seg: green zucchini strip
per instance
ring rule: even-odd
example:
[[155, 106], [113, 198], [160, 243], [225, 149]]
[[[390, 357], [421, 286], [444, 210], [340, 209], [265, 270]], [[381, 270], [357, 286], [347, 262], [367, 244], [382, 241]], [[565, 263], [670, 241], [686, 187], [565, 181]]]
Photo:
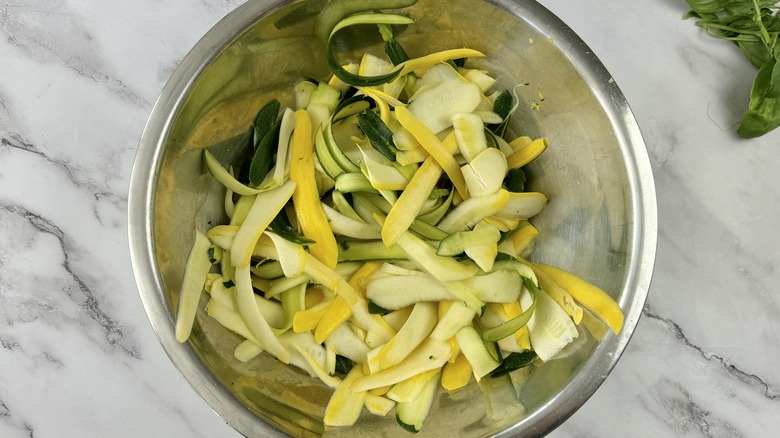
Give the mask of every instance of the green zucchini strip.
[[539, 290], [536, 284], [529, 278], [523, 276], [523, 283], [525, 287], [531, 295], [533, 302], [529, 308], [519, 315], [514, 318], [494, 327], [484, 330], [482, 334], [483, 339], [490, 342], [497, 341], [511, 335], [521, 328], [526, 325], [531, 318], [535, 310], [537, 297]]
[[373, 13], [367, 13], [353, 15], [342, 20], [332, 29], [328, 38], [326, 53], [328, 64], [336, 77], [348, 84], [354, 86], [366, 86], [368, 87], [380, 85], [390, 82], [401, 74], [404, 67], [400, 66], [388, 74], [375, 76], [362, 76], [348, 72], [336, 58], [334, 53], [332, 41], [335, 34], [342, 29], [351, 26], [361, 24], [379, 24], [396, 25], [413, 24], [415, 20], [404, 16], [395, 14]]
[[228, 189], [239, 195], [251, 196], [262, 192], [264, 190], [254, 189], [243, 184], [230, 174], [209, 151], [203, 148], [203, 155], [206, 166], [212, 175], [222, 184]]
[[321, 40], [326, 41], [334, 26], [338, 23], [350, 15], [367, 11], [376, 10], [398, 9], [408, 7], [417, 3], [417, 0], [330, 0], [322, 9], [317, 16], [315, 26], [315, 33]]

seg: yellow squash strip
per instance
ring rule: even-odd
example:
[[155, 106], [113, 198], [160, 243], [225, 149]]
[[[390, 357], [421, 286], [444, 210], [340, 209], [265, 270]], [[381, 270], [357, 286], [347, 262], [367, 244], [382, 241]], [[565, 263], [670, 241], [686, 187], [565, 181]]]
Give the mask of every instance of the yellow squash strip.
[[213, 285], [216, 281], [220, 280], [221, 282], [222, 278], [221, 274], [217, 273], [209, 273], [206, 275], [206, 279], [204, 283], [203, 289], [208, 293], [210, 293]]
[[335, 388], [339, 386], [341, 382], [341, 380], [328, 374], [310, 353], [303, 347], [296, 343], [292, 343], [293, 347], [303, 358], [312, 369], [317, 377], [324, 383], [331, 388]]
[[556, 282], [551, 279], [545, 272], [536, 265], [532, 264], [525, 260], [520, 259], [520, 261], [532, 267], [542, 289], [561, 306], [566, 313], [571, 316], [575, 324], [579, 324], [583, 317], [583, 308], [577, 304], [569, 292], [563, 288]]
[[208, 249], [211, 245], [210, 241], [203, 233], [196, 231], [194, 243], [190, 252], [185, 269], [184, 277], [179, 297], [175, 330], [176, 339], [180, 342], [184, 342], [189, 338], [194, 321], [202, 291], [204, 287], [211, 265], [208, 255]]
[[378, 270], [382, 266], [382, 262], [375, 261], [371, 261], [365, 263], [353, 274], [348, 283], [361, 297], [366, 298], [366, 284], [368, 280], [368, 277]]
[[313, 255], [307, 253], [307, 257], [304, 272], [310, 276], [314, 282], [319, 284], [333, 291], [339, 296], [349, 303], [354, 317], [355, 323], [372, 334], [371, 343], [367, 337], [367, 342], [371, 347], [374, 342], [382, 343], [386, 342], [395, 335], [395, 330], [383, 319], [378, 315], [368, 313], [366, 301], [337, 273], [312, 256]]
[[466, 199], [446, 215], [437, 226], [442, 230], [449, 233], [453, 233], [462, 231], [473, 226], [483, 219], [492, 215], [498, 212], [507, 205], [511, 198], [510, 193], [504, 189], [500, 189], [493, 194]]
[[337, 296], [331, 303], [318, 324], [315, 331], [315, 338], [316, 342], [321, 343], [352, 315], [352, 311], [349, 303], [346, 302], [341, 296]]
[[411, 72], [421, 75], [424, 71], [433, 66], [453, 59], [483, 57], [486, 55], [476, 50], [463, 48], [457, 49], [445, 50], [417, 58], [408, 60], [402, 64], [402, 69], [399, 76], [403, 76]]
[[533, 139], [528, 136], [520, 136], [508, 143], [514, 152], [516, 152], [532, 143]]
[[239, 311], [251, 332], [259, 342], [260, 346], [286, 364], [290, 362], [290, 354], [281, 344], [276, 337], [273, 331], [260, 312], [257, 305], [251, 283], [251, 273], [249, 267], [236, 267], [236, 297]]
[[426, 382], [437, 375], [440, 370], [438, 369], [432, 369], [413, 376], [394, 385], [391, 388], [386, 395], [387, 398], [396, 402], [408, 402], [412, 400], [421, 392], [424, 387]]
[[394, 385], [389, 385], [381, 387], [372, 389], [368, 391], [371, 394], [382, 396], [385, 396], [393, 386]]
[[[507, 232], [516, 228], [510, 225], [513, 225], [506, 220], [497, 218], [493, 216], [483, 218], [483, 222], [487, 223], [496, 227], [501, 233]], [[514, 254], [514, 247], [512, 247], [512, 254]]]
[[353, 305], [357, 303], [359, 297], [357, 293], [337, 272], [320, 261], [311, 254], [307, 252], [304, 268], [304, 273], [310, 276], [314, 282], [323, 286], [327, 289], [331, 290], [346, 300], [348, 304]]
[[600, 341], [606, 334], [609, 330], [607, 326], [590, 312], [588, 310], [584, 310], [583, 314], [582, 323], [593, 336], [596, 340]]
[[[358, 91], [362, 92], [376, 101], [378, 99], [394, 107], [405, 106], [407, 105], [396, 98], [382, 91], [375, 88], [360, 87], [356, 87]], [[377, 102], [378, 106], [380, 104]]]
[[391, 114], [389, 104], [389, 102], [395, 106], [403, 105], [403, 103], [392, 97], [378, 90], [365, 87], [358, 87], [358, 90], [375, 101], [376, 104], [380, 111], [380, 119], [386, 124], [391, 124]]
[[448, 343], [429, 338], [412, 353], [408, 356], [400, 363], [392, 367], [374, 374], [361, 377], [354, 382], [352, 386], [353, 391], [364, 391], [388, 385], [392, 385], [428, 370], [441, 368], [447, 361], [452, 353]]
[[229, 171], [225, 169], [213, 155], [205, 149], [203, 149], [204, 160], [207, 166], [207, 167], [214, 177], [228, 189], [240, 195], [254, 195], [262, 192], [262, 190], [251, 188], [243, 184], [234, 178]]
[[[406, 231], [401, 234], [396, 243], [409, 258], [425, 271], [438, 280], [444, 282], [463, 280], [471, 277], [475, 275], [479, 269], [476, 265], [462, 264], [453, 258], [436, 255], [436, 249], [410, 231]], [[374, 215], [374, 219], [383, 227], [385, 219], [378, 215]]]
[[264, 351], [260, 346], [249, 340], [245, 340], [238, 345], [234, 350], [234, 357], [238, 360], [245, 363], [252, 359], [256, 357]]
[[389, 212], [382, 228], [382, 239], [386, 246], [390, 246], [395, 243], [402, 233], [406, 232], [417, 216], [442, 174], [442, 168], [432, 157], [428, 157], [409, 182], [407, 186]]
[[309, 248], [310, 253], [331, 269], [335, 267], [338, 259], [338, 247], [334, 236], [328, 224], [327, 218], [322, 208], [315, 177], [314, 155], [312, 137], [312, 125], [308, 113], [304, 110], [296, 110], [295, 115], [295, 129], [292, 136], [292, 157], [290, 165], [290, 180], [298, 184], [292, 196], [298, 223], [303, 235], [315, 241]]
[[396, 155], [396, 160], [399, 164], [404, 165], [408, 165], [412, 164], [421, 163], [431, 155], [421, 146], [414, 149], [408, 150], [399, 150]]
[[513, 169], [523, 167], [535, 159], [545, 151], [548, 145], [546, 138], [540, 138], [533, 141], [529, 144], [511, 155], [507, 157], [507, 164], [509, 169]]
[[515, 253], [511, 255], [521, 256], [524, 252], [539, 235], [539, 231], [534, 225], [527, 223], [518, 228], [511, 234], [507, 240], [512, 243]]
[[[236, 235], [239, 229], [238, 225], [218, 225], [208, 230], [206, 236], [216, 245], [226, 250], [230, 250]], [[267, 259], [276, 259], [278, 256], [272, 240], [267, 235], [263, 234], [258, 239], [252, 251], [252, 256]]]
[[278, 257], [275, 246], [270, 238], [266, 235], [261, 235], [252, 251], [252, 257], [258, 257], [268, 259], [276, 260]]
[[464, 199], [468, 199], [469, 197], [465, 181], [458, 165], [453, 155], [438, 139], [434, 133], [433, 133], [424, 125], [405, 107], [396, 107], [395, 114], [400, 124], [416, 138], [427, 152], [434, 158], [444, 171], [452, 182], [460, 196]]
[[[375, 358], [379, 369], [386, 369], [399, 363], [405, 358], [419, 345], [427, 338], [436, 325], [437, 317], [438, 303], [432, 302], [420, 302], [415, 304], [413, 309], [407, 320], [394, 337], [383, 346]], [[372, 365], [370, 361], [368, 365]]]
[[[527, 326], [522, 326], [514, 335], [517, 345], [525, 350], [529, 350], [531, 348], [530, 343], [530, 338]], [[508, 319], [512, 319], [522, 314], [522, 309], [518, 301], [503, 304], [504, 311]]]
[[260, 237], [271, 222], [282, 209], [296, 189], [296, 183], [289, 181], [282, 185], [257, 195], [247, 216], [237, 232], [231, 247], [231, 262], [236, 268], [243, 267], [248, 267], [255, 247]]
[[[254, 296], [256, 304], [262, 316], [276, 334], [280, 334], [275, 327], [281, 327], [284, 323], [284, 316], [281, 304], [277, 301], [272, 301], [255, 294]], [[228, 289], [221, 282], [217, 282], [212, 289], [212, 300], [209, 301], [209, 305], [216, 304], [234, 312], [239, 319], [243, 320], [239, 313], [235, 288]], [[243, 336], [248, 339], [251, 337]]]
[[441, 383], [442, 387], [448, 391], [454, 391], [463, 387], [470, 381], [473, 371], [471, 365], [464, 354], [458, 354], [453, 362], [449, 362], [444, 365], [442, 372]]
[[264, 234], [270, 237], [276, 249], [278, 256], [278, 261], [280, 262], [283, 272], [286, 277], [293, 277], [302, 273], [304, 269], [306, 254], [303, 246], [289, 241], [274, 233], [267, 231]]
[[230, 219], [229, 224], [230, 225], [240, 226], [245, 219], [255, 199], [254, 195], [243, 195], [235, 202], [233, 214]]
[[387, 398], [380, 395], [376, 395], [369, 392], [366, 396], [364, 401], [364, 405], [367, 410], [374, 415], [383, 416], [387, 415], [391, 411], [395, 405], [395, 402]]
[[448, 363], [453, 363], [456, 361], [457, 357], [460, 353], [460, 348], [457, 342], [457, 340], [455, 336], [453, 336], [447, 341], [450, 345], [452, 353], [452, 354], [449, 360], [448, 358]]
[[325, 410], [324, 419], [325, 426], [349, 426], [355, 423], [359, 417], [362, 409], [367, 391], [354, 391], [354, 382], [363, 377], [362, 367], [358, 366], [354, 366], [332, 395]]
[[562, 269], [548, 265], [542, 264], [533, 265], [538, 268], [564, 289], [569, 292], [574, 299], [581, 305], [607, 324], [616, 334], [620, 333], [623, 325], [624, 317], [621, 309], [618, 305], [606, 292], [599, 288]]
[[375, 93], [365, 89], [364, 94], [374, 100], [376, 104], [380, 111], [380, 118], [385, 124], [389, 124], [391, 120], [390, 108], [387, 102], [386, 102]]
[[323, 301], [312, 307], [304, 310], [300, 310], [296, 312], [293, 318], [293, 324], [292, 328], [295, 333], [300, 333], [316, 329], [320, 321], [330, 306], [331, 301]]
[[252, 285], [254, 288], [259, 290], [265, 293], [266, 292], [270, 289], [271, 285], [271, 281], [267, 279], [261, 278], [253, 275], [252, 278]]
[[453, 130], [442, 141], [442, 145], [449, 153], [454, 155], [459, 150], [457, 142], [457, 138]]
[[207, 306], [206, 311], [209, 317], [213, 318], [227, 329], [258, 345], [259, 347], [260, 341], [256, 339], [247, 326], [240, 314], [235, 310], [227, 307], [212, 299]]

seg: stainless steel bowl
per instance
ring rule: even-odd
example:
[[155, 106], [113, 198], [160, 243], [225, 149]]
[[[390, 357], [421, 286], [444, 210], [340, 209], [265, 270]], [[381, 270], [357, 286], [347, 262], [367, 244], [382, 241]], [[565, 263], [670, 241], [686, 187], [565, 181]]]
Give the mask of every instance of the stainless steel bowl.
[[[639, 128], [617, 84], [589, 48], [560, 20], [535, 2], [454, 0], [448, 1], [421, 0], [408, 11], [419, 22], [402, 32], [398, 38], [413, 57], [448, 48], [472, 47], [488, 54], [479, 64], [497, 74], [501, 85], [507, 89], [524, 82], [529, 84], [518, 89], [521, 104], [509, 128], [515, 133], [549, 137], [550, 149], [528, 169], [533, 189], [546, 193], [551, 204], [534, 222], [541, 232], [533, 258], [568, 269], [609, 291], [622, 307], [626, 318], [623, 331], [597, 342], [587, 335], [563, 352], [563, 357], [531, 370], [521, 388], [513, 414], [503, 420], [489, 417], [476, 385], [452, 395], [441, 394], [420, 435], [440, 436], [537, 435], [547, 433], [566, 419], [588, 399], [608, 375], [628, 343], [640, 315], [650, 283], [657, 236], [656, 200], [650, 166]], [[238, 338], [199, 312], [190, 342], [182, 345], [174, 339], [175, 304], [194, 229], [204, 229], [220, 218], [220, 195], [202, 167], [200, 149], [218, 143], [244, 131], [255, 111], [273, 93], [280, 92], [283, 100], [291, 101], [291, 86], [301, 77], [325, 78], [328, 73], [321, 41], [313, 36], [313, 20], [324, 2], [249, 1], [221, 20], [187, 55], [166, 85], [150, 117], [139, 146], [131, 182], [129, 206], [129, 238], [136, 281], [150, 321], [171, 361], [211, 407], [238, 431], [250, 437], [287, 434], [302, 436], [391, 436], [398, 432], [394, 418], [367, 415], [353, 428], [323, 430], [321, 418], [330, 392], [322, 384], [265, 356], [245, 365], [232, 358]], [[341, 50], [382, 50], [377, 40], [354, 39]], [[236, 159], [240, 153], [225, 145], [215, 147], [223, 160]]]

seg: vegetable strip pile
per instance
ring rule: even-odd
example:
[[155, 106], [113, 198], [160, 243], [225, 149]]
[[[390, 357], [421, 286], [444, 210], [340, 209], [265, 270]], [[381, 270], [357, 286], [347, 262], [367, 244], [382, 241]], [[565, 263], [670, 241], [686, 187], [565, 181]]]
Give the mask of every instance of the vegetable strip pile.
[[[496, 89], [496, 81], [485, 71], [465, 66], [482, 52], [460, 48], [411, 58], [394, 37], [391, 25], [414, 23], [407, 16], [350, 10], [354, 3], [333, 0], [323, 12], [319, 25], [327, 27], [327, 57], [334, 76], [323, 82], [305, 80], [295, 86], [295, 105], [287, 108], [275, 99], [260, 109], [252, 124], [252, 154], [237, 178], [204, 149], [204, 164], [226, 189], [225, 203], [230, 222], [198, 234], [187, 264], [177, 317], [176, 336], [181, 343], [189, 338], [202, 290], [210, 295], [205, 313], [242, 338], [235, 350], [236, 360], [247, 361], [264, 353], [299, 368], [335, 390], [323, 415], [325, 426], [352, 426], [365, 408], [374, 415], [386, 415], [395, 408], [397, 422], [405, 429], [417, 433], [434, 405], [440, 387], [453, 392], [489, 376], [498, 376], [551, 360], [581, 333], [576, 326], [582, 321], [598, 339], [609, 328], [619, 333], [624, 319], [621, 310], [607, 293], [559, 268], [527, 262], [538, 230], [529, 222], [548, 202], [542, 193], [526, 192], [524, 168], [548, 148], [546, 139], [523, 137], [504, 141], [514, 104], [512, 93]], [[366, 54], [359, 63], [340, 64], [331, 43], [341, 29], [358, 24], [377, 24], [386, 44], [385, 55]], [[412, 4], [404, 0], [384, 6]]]

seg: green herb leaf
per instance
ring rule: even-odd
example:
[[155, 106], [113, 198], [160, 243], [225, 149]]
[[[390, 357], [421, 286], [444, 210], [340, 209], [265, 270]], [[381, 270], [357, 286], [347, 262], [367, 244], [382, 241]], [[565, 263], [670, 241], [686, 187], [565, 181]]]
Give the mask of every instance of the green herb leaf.
[[780, 126], [780, 64], [773, 57], [763, 65], [759, 70], [752, 88], [748, 109], [744, 115], [737, 131], [742, 137], [751, 138], [760, 136]]
[[277, 99], [273, 99], [259, 110], [253, 122], [253, 143], [255, 150], [262, 139], [272, 128], [277, 119], [280, 108], [280, 103]]
[[397, 149], [394, 144], [393, 139], [393, 133], [381, 119], [373, 110], [367, 109], [357, 115], [358, 126], [369, 140], [371, 144], [375, 149], [392, 162], [396, 160]]
[[759, 68], [773, 57], [771, 55], [763, 43], [759, 41], [737, 41], [735, 42], [742, 51], [748, 60], [752, 64], [757, 68]]
[[353, 366], [353, 362], [349, 359], [345, 357], [340, 355], [336, 355], [335, 366], [335, 373], [343, 375], [347, 374], [351, 370]]
[[748, 108], [742, 119], [737, 131], [742, 137], [749, 138], [761, 136], [780, 126], [780, 53], [780, 46], [777, 42], [780, 37], [780, 19], [775, 12], [780, 9], [775, 0], [685, 0], [692, 9], [684, 18], [698, 18], [696, 25], [701, 27], [714, 38], [731, 40], [740, 48], [745, 56], [758, 70], [751, 92]]
[[496, 98], [493, 105], [493, 111], [503, 119], [503, 122], [499, 124], [493, 124], [487, 126], [489, 130], [499, 136], [503, 136], [507, 126], [514, 102], [514, 98], [510, 92], [504, 89]]
[[258, 187], [266, 176], [273, 163], [273, 156], [277, 149], [280, 124], [274, 123], [270, 130], [260, 141], [256, 146], [255, 151], [249, 169], [249, 182], [251, 187]]
[[316, 243], [315, 241], [302, 235], [294, 228], [292, 226], [288, 218], [284, 209], [282, 209], [268, 226], [275, 233], [286, 240], [299, 245], [306, 246]]
[[372, 301], [371, 300], [367, 300], [367, 306], [369, 314], [386, 314], [390, 312], [388, 310], [383, 308]]
[[536, 353], [532, 350], [521, 352], [515, 352], [511, 353], [505, 358], [503, 360], [499, 366], [490, 373], [491, 378], [496, 378], [521, 368], [531, 365], [538, 357]]
[[519, 168], [509, 170], [504, 180], [504, 184], [508, 191], [518, 193], [523, 192], [525, 187], [526, 177], [525, 172]]

